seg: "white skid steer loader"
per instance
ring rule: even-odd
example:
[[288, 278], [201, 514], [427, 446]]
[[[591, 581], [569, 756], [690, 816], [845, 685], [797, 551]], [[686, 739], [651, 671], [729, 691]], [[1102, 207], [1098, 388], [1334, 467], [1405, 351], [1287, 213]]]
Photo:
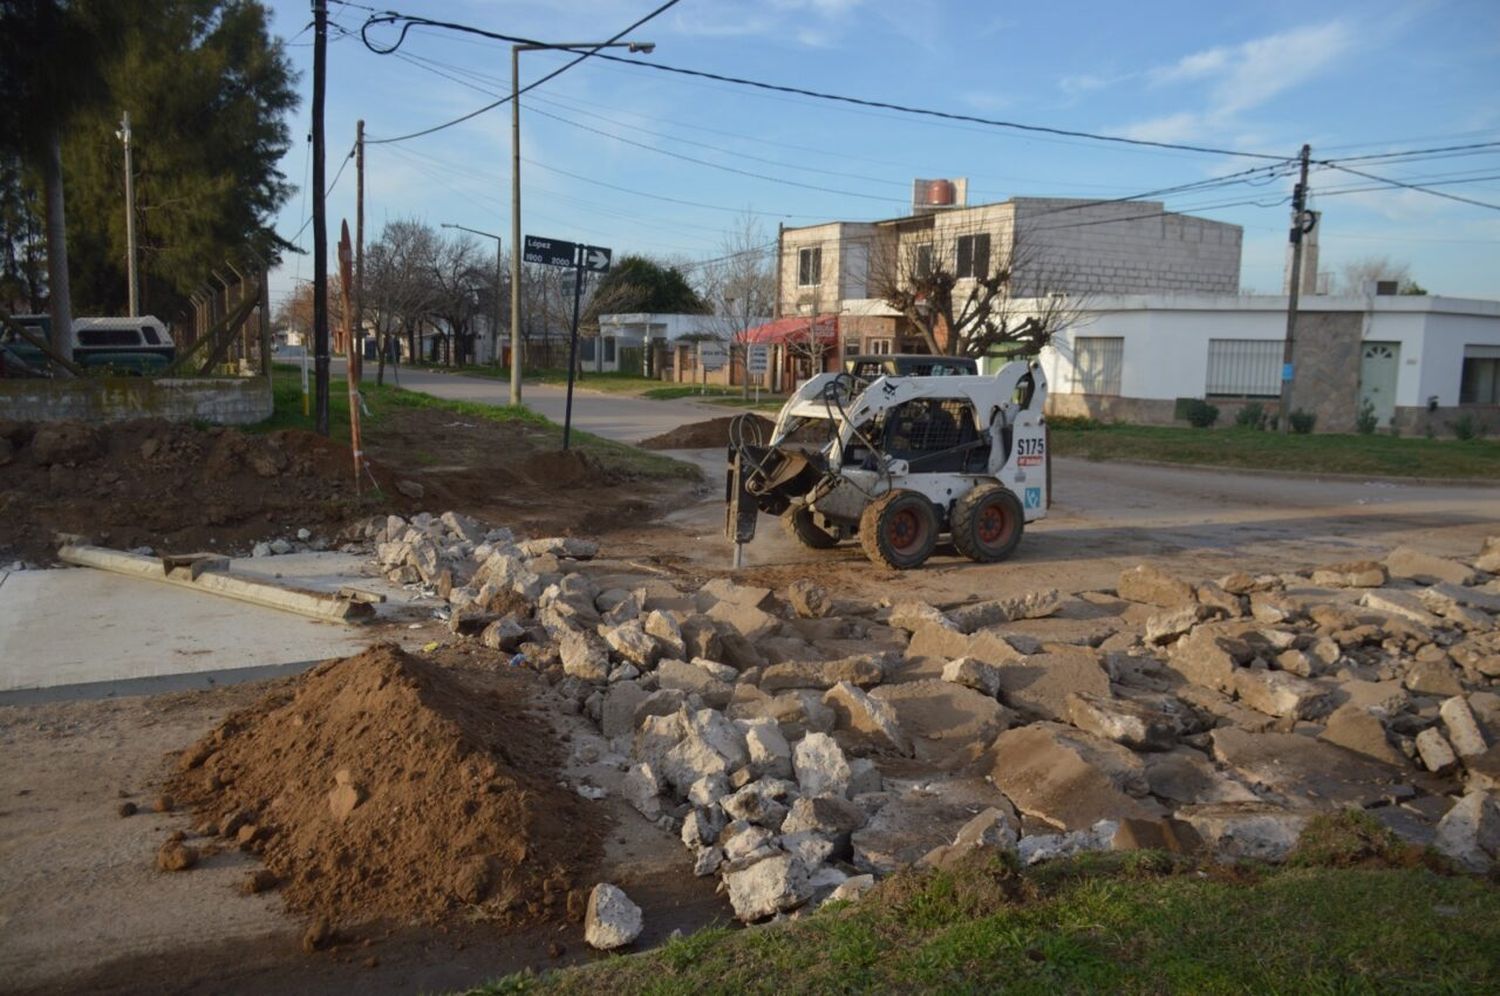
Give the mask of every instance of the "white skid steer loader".
[[1016, 361], [991, 376], [883, 376], [859, 390], [849, 374], [821, 374], [804, 383], [780, 411], [770, 441], [760, 441], [759, 422], [743, 415], [732, 424], [727, 489], [726, 534], [736, 545], [736, 566], [744, 545], [754, 537], [759, 512], [780, 516], [789, 534], [809, 548], [827, 549], [856, 536], [870, 560], [899, 570], [917, 567], [931, 555], [941, 533], [948, 533], [958, 552], [978, 562], [994, 562], [1008, 557], [1020, 541], [1025, 523], [1047, 515], [1049, 481], [1044, 406], [1047, 386], [1039, 365]]

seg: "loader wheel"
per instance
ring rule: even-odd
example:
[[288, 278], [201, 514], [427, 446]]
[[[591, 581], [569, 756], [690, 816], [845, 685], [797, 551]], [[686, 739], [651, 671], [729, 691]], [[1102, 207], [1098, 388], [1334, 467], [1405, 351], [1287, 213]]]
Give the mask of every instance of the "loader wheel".
[[781, 522], [786, 532], [803, 546], [813, 549], [831, 549], [839, 544], [839, 537], [826, 531], [816, 523], [811, 510], [805, 507], [787, 510], [781, 517]]
[[897, 569], [916, 568], [928, 558], [936, 545], [939, 523], [936, 510], [926, 497], [914, 491], [895, 490], [868, 505], [861, 516], [859, 532], [860, 541], [866, 555], [872, 562]]
[[954, 545], [961, 554], [977, 562], [995, 562], [1006, 559], [1021, 541], [1024, 525], [1024, 512], [1021, 504], [1013, 492], [1001, 486], [992, 484], [976, 487], [958, 500], [951, 513], [951, 534]]

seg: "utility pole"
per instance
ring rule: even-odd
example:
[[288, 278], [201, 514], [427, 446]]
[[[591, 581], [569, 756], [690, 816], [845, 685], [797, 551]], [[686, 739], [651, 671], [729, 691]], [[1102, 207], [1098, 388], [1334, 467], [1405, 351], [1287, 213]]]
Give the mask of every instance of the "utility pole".
[[324, 111], [326, 80], [327, 13], [325, 0], [312, 0], [314, 19], [314, 52], [312, 120], [312, 155], [314, 270], [315, 432], [326, 437], [330, 433], [329, 410], [329, 383], [330, 371], [327, 278], [327, 237], [325, 193], [325, 161]]
[[512, 234], [511, 287], [510, 316], [511, 326], [510, 389], [509, 404], [522, 405], [521, 360], [521, 202], [520, 167], [519, 60], [520, 46], [513, 46], [511, 63], [512, 75], [512, 197], [511, 202]]
[[1284, 342], [1282, 379], [1278, 421], [1280, 433], [1285, 436], [1290, 430], [1291, 401], [1294, 372], [1294, 348], [1299, 299], [1303, 236], [1309, 232], [1317, 220], [1306, 213], [1307, 188], [1310, 153], [1310, 146], [1304, 143], [1300, 152], [1300, 178], [1294, 189], [1292, 223], [1289, 236], [1292, 247], [1292, 254], [1286, 335]]
[[128, 313], [131, 318], [139, 315], [139, 290], [137, 269], [136, 218], [133, 184], [132, 135], [129, 114], [126, 110], [122, 115], [121, 128], [118, 136], [123, 140], [124, 154], [124, 172], [126, 211]]
[[[357, 122], [356, 148], [355, 146], [357, 189], [356, 222], [356, 237], [354, 253], [353, 315], [351, 325], [351, 351], [356, 340], [362, 345], [363, 321], [363, 252], [364, 228], [364, 120], [360, 118]], [[381, 352], [381, 344], [377, 333], [376, 341], [377, 353]], [[376, 363], [379, 371], [383, 363], [383, 358]]]

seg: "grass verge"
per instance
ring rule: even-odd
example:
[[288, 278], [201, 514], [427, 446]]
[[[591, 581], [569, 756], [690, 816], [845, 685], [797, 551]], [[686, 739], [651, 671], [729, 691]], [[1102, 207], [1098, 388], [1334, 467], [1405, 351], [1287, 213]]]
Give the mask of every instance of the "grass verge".
[[1051, 427], [1053, 454], [1095, 460], [1142, 461], [1275, 471], [1319, 472], [1392, 477], [1500, 479], [1500, 441], [1428, 439], [1352, 434], [1288, 435], [1242, 428], [1203, 429], [1078, 422], [1058, 419]]
[[1491, 990], [1500, 970], [1500, 890], [1479, 878], [1443, 875], [1425, 867], [1290, 867], [1280, 870], [1198, 870], [1152, 852], [1084, 856], [1019, 874], [995, 857], [977, 857], [946, 871], [901, 873], [857, 904], [834, 906], [795, 922], [744, 930], [707, 929], [648, 953], [551, 973], [514, 975], [472, 991], [479, 994], [546, 993], [1000, 992], [1045, 993], [1084, 991], [1214, 993], [1273, 992], [1458, 992]]
[[[389, 384], [377, 385], [370, 378], [361, 384], [361, 392], [369, 412], [361, 421], [367, 445], [378, 446], [381, 423], [403, 410], [432, 409], [514, 427], [523, 427], [534, 448], [561, 447], [562, 427], [524, 406], [500, 406], [442, 399]], [[602, 469], [639, 478], [697, 480], [702, 476], [694, 465], [574, 429], [570, 445], [597, 459]], [[275, 410], [271, 419], [250, 428], [260, 433], [290, 428], [314, 432], [315, 420], [304, 413], [300, 366], [276, 365], [273, 372]], [[349, 396], [345, 378], [330, 378], [330, 437], [347, 439], [349, 435]]]

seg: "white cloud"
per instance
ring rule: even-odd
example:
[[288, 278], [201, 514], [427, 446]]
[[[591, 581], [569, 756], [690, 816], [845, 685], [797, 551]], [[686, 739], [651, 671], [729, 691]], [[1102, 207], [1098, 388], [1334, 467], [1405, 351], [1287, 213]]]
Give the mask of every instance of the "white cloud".
[[758, 4], [710, 0], [674, 10], [674, 27], [683, 34], [707, 37], [780, 36], [789, 37], [808, 47], [828, 47], [836, 42], [844, 29], [853, 23], [853, 15], [867, 0], [772, 0]]
[[1192, 112], [1181, 112], [1132, 124], [1119, 131], [1125, 137], [1146, 141], [1169, 142], [1184, 142], [1200, 136], [1204, 121], [1203, 116]]

